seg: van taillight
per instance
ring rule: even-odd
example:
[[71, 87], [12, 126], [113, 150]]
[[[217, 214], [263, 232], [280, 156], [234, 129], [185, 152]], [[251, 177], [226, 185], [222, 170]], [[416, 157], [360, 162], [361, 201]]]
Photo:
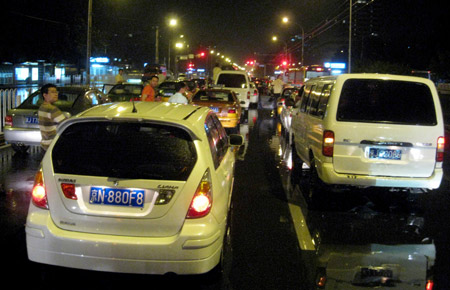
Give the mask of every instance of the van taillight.
[[432, 290], [434, 286], [434, 284], [433, 280], [427, 280], [426, 287], [425, 289], [428, 290]]
[[326, 130], [325, 132], [324, 130], [323, 137], [322, 152], [324, 156], [333, 157], [334, 145], [335, 138], [334, 137], [334, 133], [335, 132]]
[[444, 156], [445, 138], [443, 137], [439, 137], [437, 141], [436, 161], [437, 162], [443, 162], [444, 160]]
[[32, 191], [32, 201], [34, 205], [40, 208], [47, 209], [48, 209], [47, 197], [46, 190], [43, 177], [42, 169], [41, 169], [36, 173], [35, 178], [35, 180], [34, 185]]
[[209, 214], [212, 204], [212, 192], [210, 176], [209, 171], [206, 171], [192, 199], [186, 218], [190, 219], [195, 218], [200, 218], [205, 216]]
[[8, 126], [12, 126], [13, 118], [11, 115], [7, 115], [5, 118], [5, 125]]
[[247, 91], [247, 99], [250, 99], [250, 91]]

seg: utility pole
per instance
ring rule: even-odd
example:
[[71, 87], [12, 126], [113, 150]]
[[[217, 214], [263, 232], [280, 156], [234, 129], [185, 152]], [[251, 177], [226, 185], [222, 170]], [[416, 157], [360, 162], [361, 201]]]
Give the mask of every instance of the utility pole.
[[87, 37], [87, 43], [86, 62], [86, 82], [89, 87], [90, 84], [90, 66], [91, 48], [91, 44], [92, 24], [92, 0], [89, 0], [88, 5], [88, 18]]
[[352, 37], [352, 0], [350, 0], [349, 15], [349, 42], [348, 47], [349, 45], [348, 52], [348, 73], [351, 73], [351, 55]]
[[155, 26], [156, 29], [155, 34], [155, 64], [159, 64], [159, 26]]

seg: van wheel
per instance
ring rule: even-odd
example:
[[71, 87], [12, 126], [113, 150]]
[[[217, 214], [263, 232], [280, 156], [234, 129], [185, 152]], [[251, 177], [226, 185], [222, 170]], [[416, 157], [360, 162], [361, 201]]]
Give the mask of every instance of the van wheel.
[[315, 209], [319, 208], [321, 204], [326, 204], [327, 194], [328, 196], [328, 190], [326, 184], [319, 178], [314, 160], [313, 162], [312, 160], [309, 172], [308, 184], [307, 201], [311, 209]]

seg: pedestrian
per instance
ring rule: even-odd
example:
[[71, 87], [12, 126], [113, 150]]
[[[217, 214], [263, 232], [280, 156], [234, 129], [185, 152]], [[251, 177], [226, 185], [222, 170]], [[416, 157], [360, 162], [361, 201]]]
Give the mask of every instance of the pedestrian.
[[178, 82], [175, 84], [176, 92], [176, 93], [170, 97], [168, 101], [169, 103], [173, 103], [188, 104], [188, 100], [184, 94], [186, 91], [187, 87], [185, 83], [183, 82]]
[[285, 86], [285, 82], [280, 78], [283, 76], [279, 75], [278, 74], [276, 81], [275, 79], [272, 83], [274, 96], [275, 100], [276, 100], [280, 97], [284, 86]]
[[159, 79], [157, 75], [153, 75], [146, 83], [145, 87], [143, 88], [141, 96], [141, 101], [160, 101], [160, 98], [156, 96], [156, 88], [158, 85], [158, 83]]
[[123, 77], [123, 69], [119, 69], [118, 74], [115, 76], [116, 84], [121, 84], [125, 82], [124, 78]]
[[220, 63], [216, 63], [214, 68], [213, 71], [213, 77], [212, 81], [215, 82], [219, 73], [219, 72], [223, 71], [222, 70], [219, 64]]
[[52, 84], [47, 84], [41, 87], [41, 94], [43, 97], [44, 101], [38, 110], [39, 126], [42, 138], [41, 142], [41, 146], [44, 151], [46, 151], [54, 138], [56, 134], [57, 125], [67, 118], [66, 117], [59, 108], [54, 105], [55, 102], [58, 101], [58, 91], [56, 86]]

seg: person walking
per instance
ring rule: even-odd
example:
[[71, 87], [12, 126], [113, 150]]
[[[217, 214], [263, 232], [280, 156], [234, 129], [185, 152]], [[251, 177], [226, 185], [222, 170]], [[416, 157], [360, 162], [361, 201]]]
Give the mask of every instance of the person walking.
[[66, 117], [59, 108], [54, 105], [55, 102], [58, 101], [58, 91], [56, 86], [52, 84], [47, 84], [41, 87], [41, 94], [44, 100], [38, 111], [39, 126], [42, 138], [41, 142], [41, 146], [44, 151], [46, 151], [50, 145], [56, 135], [57, 125], [66, 119]]
[[160, 101], [160, 97], [156, 97], [156, 88], [158, 85], [158, 83], [159, 79], [157, 75], [153, 75], [150, 79], [146, 84], [142, 91], [141, 97], [141, 101]]
[[177, 82], [175, 85], [176, 90], [177, 92], [169, 98], [168, 102], [171, 103], [188, 104], [188, 100], [184, 94], [186, 91], [186, 84], [183, 82]]

